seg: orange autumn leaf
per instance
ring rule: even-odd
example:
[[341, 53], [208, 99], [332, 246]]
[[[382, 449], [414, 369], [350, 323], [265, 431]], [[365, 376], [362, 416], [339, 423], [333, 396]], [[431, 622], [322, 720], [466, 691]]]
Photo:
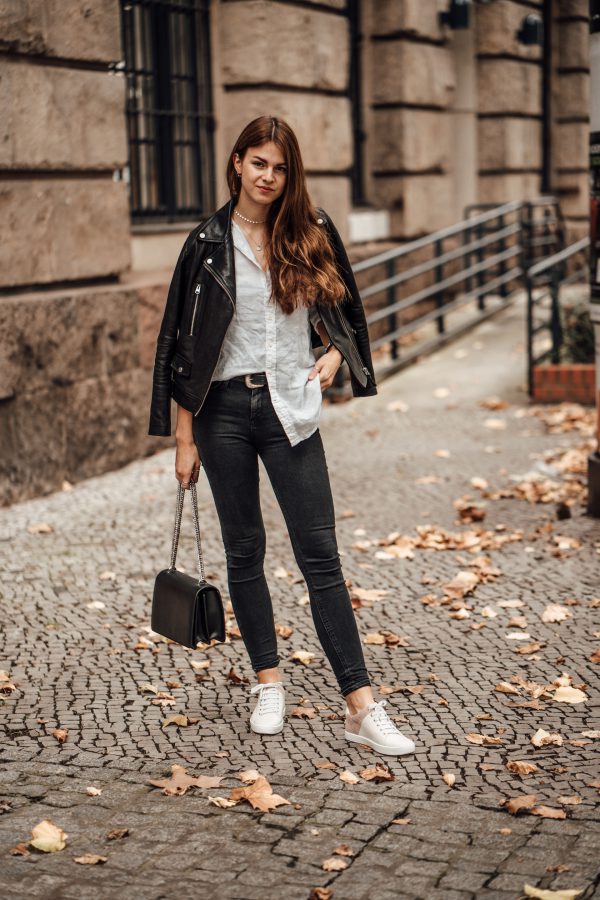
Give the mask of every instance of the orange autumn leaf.
[[235, 788], [230, 792], [230, 799], [238, 801], [245, 800], [249, 802], [254, 809], [258, 809], [264, 812], [267, 812], [284, 804], [291, 805], [287, 799], [274, 793], [269, 783], [265, 777], [261, 775], [250, 786]]
[[513, 798], [505, 799], [500, 805], [504, 806], [510, 814], [515, 815], [524, 810], [529, 810], [534, 807], [538, 795], [532, 794], [527, 794], [525, 795], [520, 795]]
[[152, 779], [147, 781], [147, 783], [162, 789], [162, 793], [169, 796], [180, 796], [185, 794], [187, 790], [193, 787], [204, 788], [212, 788], [220, 786], [223, 777], [204, 776], [206, 775], [195, 776], [189, 775], [184, 767], [174, 763], [171, 767], [172, 776], [167, 779]]

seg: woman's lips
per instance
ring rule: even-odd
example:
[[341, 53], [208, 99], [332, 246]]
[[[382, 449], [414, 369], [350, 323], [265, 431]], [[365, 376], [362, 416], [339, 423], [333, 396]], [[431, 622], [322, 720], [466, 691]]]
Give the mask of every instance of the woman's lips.
[[272, 189], [267, 188], [260, 186], [259, 185], [259, 190], [266, 192], [272, 192]]

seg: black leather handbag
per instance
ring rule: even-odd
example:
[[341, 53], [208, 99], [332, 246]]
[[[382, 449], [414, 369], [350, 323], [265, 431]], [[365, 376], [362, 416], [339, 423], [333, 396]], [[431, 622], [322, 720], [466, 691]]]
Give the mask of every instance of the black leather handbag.
[[201, 546], [196, 487], [196, 483], [191, 480], [190, 487], [193, 509], [199, 572], [199, 580], [175, 568], [185, 490], [179, 482], [170, 567], [159, 572], [155, 580], [152, 603], [151, 626], [153, 631], [186, 647], [195, 648], [197, 643], [209, 643], [213, 640], [224, 642], [226, 638], [223, 603], [219, 589], [206, 581]]

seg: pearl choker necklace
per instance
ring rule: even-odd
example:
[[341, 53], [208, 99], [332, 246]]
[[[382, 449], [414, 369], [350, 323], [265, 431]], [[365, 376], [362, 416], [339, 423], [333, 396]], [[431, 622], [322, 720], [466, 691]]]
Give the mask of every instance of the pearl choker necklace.
[[260, 224], [265, 222], [267, 220], [253, 220], [244, 216], [235, 209], [234, 212], [237, 215], [245, 221], [254, 224]]

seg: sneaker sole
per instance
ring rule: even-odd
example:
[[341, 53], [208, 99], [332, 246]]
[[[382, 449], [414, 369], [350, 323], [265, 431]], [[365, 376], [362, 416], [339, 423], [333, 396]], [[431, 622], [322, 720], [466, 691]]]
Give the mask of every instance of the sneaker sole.
[[386, 755], [392, 755], [396, 756], [409, 754], [414, 752], [416, 748], [414, 746], [408, 747], [403, 747], [395, 748], [388, 745], [382, 745], [369, 738], [345, 731], [345, 738], [349, 741], [361, 744], [365, 744], [369, 746], [377, 752]]
[[284, 724], [283, 722], [279, 725], [273, 726], [269, 726], [255, 727], [250, 723], [250, 727], [253, 732], [257, 734], [263, 734], [270, 735], [279, 733], [283, 730]]

